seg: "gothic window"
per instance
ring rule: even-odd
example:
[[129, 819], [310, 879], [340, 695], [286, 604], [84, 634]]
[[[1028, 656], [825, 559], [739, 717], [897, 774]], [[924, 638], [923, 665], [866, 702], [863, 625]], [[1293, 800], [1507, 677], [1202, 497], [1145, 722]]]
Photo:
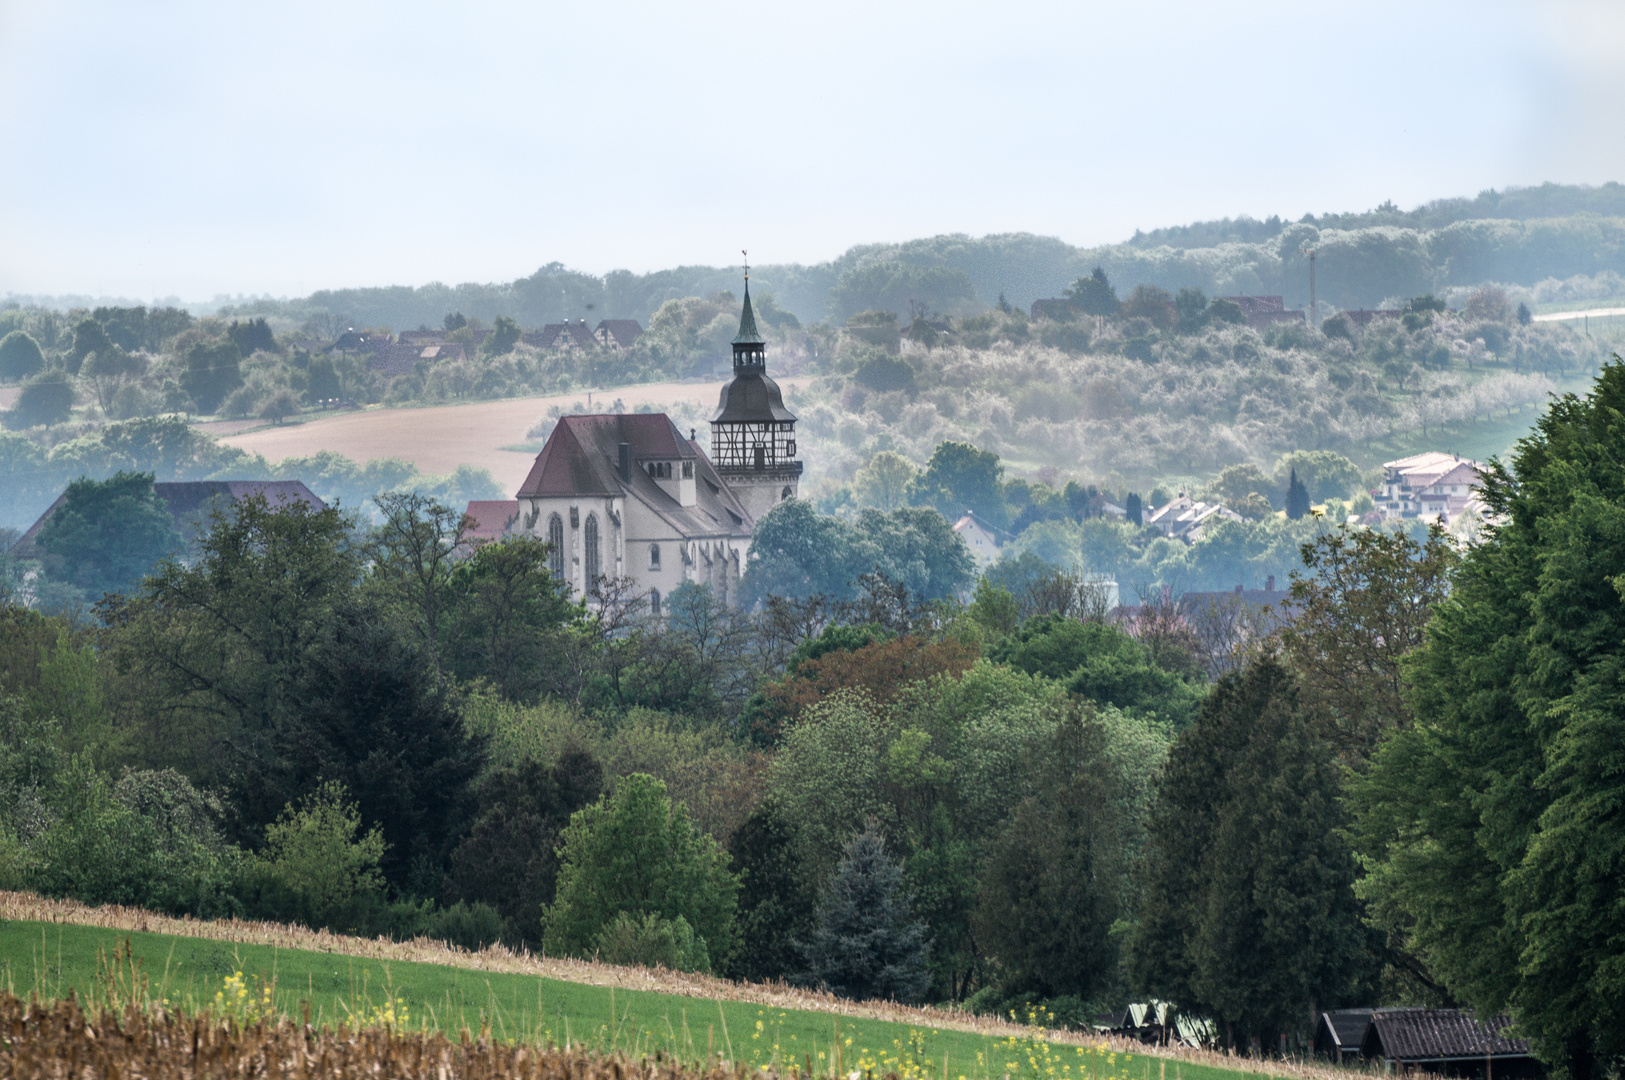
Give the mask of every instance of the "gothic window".
[[652, 570], [659, 570], [661, 565], [661, 552], [659, 544], [649, 544], [649, 568]]
[[649, 595], [650, 611], [652, 615], [658, 617], [661, 613], [661, 595], [658, 589], [652, 589]]
[[564, 572], [564, 524], [560, 515], [555, 513], [550, 515], [548, 523], [547, 541], [551, 549], [548, 557], [550, 570], [555, 577], [563, 578]]
[[792, 494], [792, 490], [790, 486], [786, 485], [782, 490], [781, 495], [781, 500], [788, 500]]
[[595, 591], [600, 573], [599, 526], [596, 514], [588, 514], [584, 529], [584, 562], [586, 591]]

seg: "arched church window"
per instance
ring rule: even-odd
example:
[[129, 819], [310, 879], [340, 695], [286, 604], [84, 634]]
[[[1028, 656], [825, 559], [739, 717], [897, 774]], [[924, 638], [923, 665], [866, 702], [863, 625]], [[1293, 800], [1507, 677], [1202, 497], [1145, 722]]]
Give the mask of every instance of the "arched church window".
[[661, 566], [661, 552], [660, 545], [656, 543], [649, 544], [649, 568], [652, 570], [659, 570]]
[[790, 486], [786, 485], [782, 490], [781, 495], [781, 500], [788, 500], [792, 494], [792, 490]]
[[587, 591], [594, 591], [601, 573], [599, 542], [599, 529], [597, 515], [593, 513], [588, 515], [584, 529], [584, 551], [585, 585]]
[[657, 617], [661, 615], [661, 595], [658, 589], [651, 589], [649, 596], [650, 611], [652, 615]]
[[564, 527], [563, 520], [559, 514], [555, 513], [549, 516], [547, 532], [547, 542], [551, 549], [548, 557], [549, 569], [554, 576], [562, 578], [564, 571]]

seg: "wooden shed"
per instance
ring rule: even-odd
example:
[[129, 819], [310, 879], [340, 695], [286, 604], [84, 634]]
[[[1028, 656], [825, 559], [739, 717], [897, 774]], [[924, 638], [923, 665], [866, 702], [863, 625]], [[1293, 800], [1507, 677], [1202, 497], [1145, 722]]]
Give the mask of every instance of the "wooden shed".
[[1314, 1037], [1313, 1048], [1317, 1057], [1339, 1063], [1350, 1063], [1359, 1059], [1363, 1042], [1374, 1010], [1370, 1008], [1357, 1008], [1322, 1012]]
[[1526, 1041], [1506, 1035], [1512, 1020], [1504, 1015], [1481, 1020], [1468, 1010], [1451, 1009], [1405, 1008], [1373, 1010], [1361, 1044], [1361, 1056], [1372, 1061], [1382, 1061], [1390, 1072], [1403, 1074], [1414, 1069], [1444, 1076], [1493, 1080], [1538, 1080], [1546, 1075], [1542, 1066], [1532, 1054]]

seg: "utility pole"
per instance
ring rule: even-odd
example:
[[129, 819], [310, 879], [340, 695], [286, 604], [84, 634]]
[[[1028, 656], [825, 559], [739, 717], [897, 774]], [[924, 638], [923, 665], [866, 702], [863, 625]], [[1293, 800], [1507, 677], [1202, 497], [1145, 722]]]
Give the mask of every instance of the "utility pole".
[[1316, 249], [1312, 248], [1299, 248], [1300, 254], [1308, 254], [1310, 262], [1310, 284], [1311, 300], [1310, 329], [1318, 328], [1315, 277], [1315, 271]]

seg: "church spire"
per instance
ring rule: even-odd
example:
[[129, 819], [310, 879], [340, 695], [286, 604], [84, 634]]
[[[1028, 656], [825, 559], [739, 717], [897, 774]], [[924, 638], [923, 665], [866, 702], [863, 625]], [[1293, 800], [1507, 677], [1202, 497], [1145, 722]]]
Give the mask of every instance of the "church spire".
[[[758, 332], [749, 293], [748, 252], [742, 250], [742, 255], [746, 256], [744, 267], [744, 298], [739, 333], [733, 340], [733, 345], [764, 345], [765, 341]], [[736, 354], [741, 350], [736, 349]]]
[[733, 340], [734, 345], [747, 344], [760, 345], [765, 343], [757, 328], [749, 293], [748, 274], [745, 280], [744, 300], [739, 331], [737, 336]]
[[732, 342], [734, 372], [753, 370], [765, 373], [765, 340], [758, 331], [749, 293], [748, 255], [745, 270], [744, 299], [739, 332]]

